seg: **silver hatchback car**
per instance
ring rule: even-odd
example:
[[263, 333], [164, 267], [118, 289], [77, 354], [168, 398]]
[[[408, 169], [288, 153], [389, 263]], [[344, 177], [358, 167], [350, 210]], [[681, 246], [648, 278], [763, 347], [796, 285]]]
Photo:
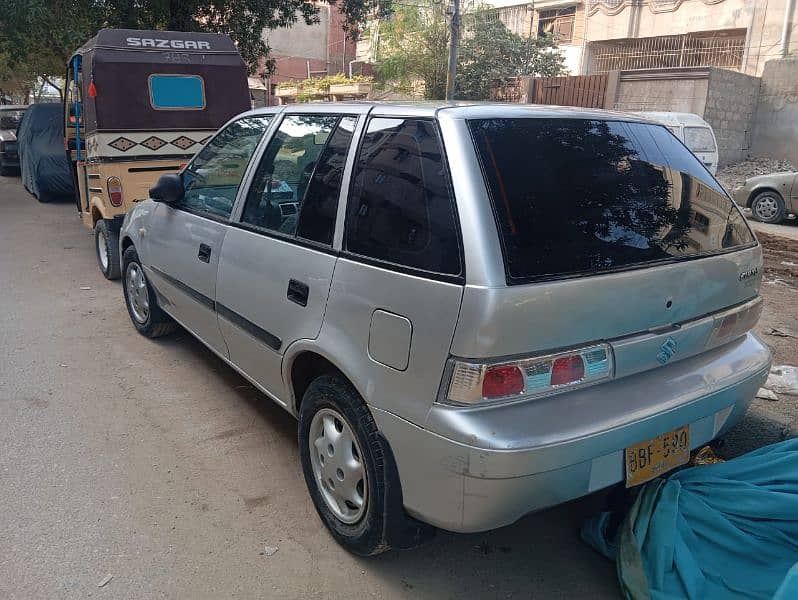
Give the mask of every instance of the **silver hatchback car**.
[[617, 484], [636, 486], [688, 461], [690, 451], [722, 435], [741, 417], [768, 372], [772, 355], [750, 331], [760, 316], [761, 249], [741, 213], [705, 168], [665, 127], [632, 115], [565, 108], [500, 105], [333, 104], [285, 106], [248, 112], [230, 121], [178, 175], [166, 175], [125, 218], [120, 237], [125, 300], [134, 326], [145, 336], [161, 335], [181, 324], [270, 398], [298, 418], [301, 462], [309, 493], [322, 520], [339, 543], [361, 556], [416, 545], [437, 527], [462, 533], [509, 525], [526, 514]]

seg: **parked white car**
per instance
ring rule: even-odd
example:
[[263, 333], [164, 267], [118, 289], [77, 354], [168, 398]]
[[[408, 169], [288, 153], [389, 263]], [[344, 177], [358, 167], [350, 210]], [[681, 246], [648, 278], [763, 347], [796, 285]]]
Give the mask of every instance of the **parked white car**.
[[713, 129], [704, 119], [694, 113], [668, 112], [641, 112], [642, 115], [663, 124], [675, 134], [696, 156], [705, 165], [712, 175], [715, 175], [718, 167], [718, 148]]

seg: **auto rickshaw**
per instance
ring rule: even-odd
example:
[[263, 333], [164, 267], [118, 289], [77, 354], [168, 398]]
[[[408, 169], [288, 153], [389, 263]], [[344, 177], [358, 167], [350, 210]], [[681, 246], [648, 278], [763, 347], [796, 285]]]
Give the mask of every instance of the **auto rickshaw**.
[[251, 108], [247, 79], [247, 68], [230, 37], [220, 34], [104, 29], [74, 53], [68, 63], [67, 86], [64, 103], [65, 143], [75, 182], [77, 207], [83, 224], [93, 229], [98, 264], [106, 279], [116, 279], [120, 276], [118, 235], [125, 213], [137, 202], [147, 199], [149, 189], [162, 174], [178, 171], [228, 119]]

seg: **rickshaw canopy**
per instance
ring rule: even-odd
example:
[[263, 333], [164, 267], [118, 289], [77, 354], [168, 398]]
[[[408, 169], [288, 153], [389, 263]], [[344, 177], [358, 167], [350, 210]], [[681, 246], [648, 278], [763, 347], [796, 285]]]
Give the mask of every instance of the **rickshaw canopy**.
[[217, 129], [233, 116], [250, 108], [246, 65], [229, 37], [222, 34], [187, 32], [103, 29], [74, 53], [69, 64], [69, 80], [75, 80], [75, 71], [82, 98], [82, 114], [87, 133], [107, 131], [137, 131]]

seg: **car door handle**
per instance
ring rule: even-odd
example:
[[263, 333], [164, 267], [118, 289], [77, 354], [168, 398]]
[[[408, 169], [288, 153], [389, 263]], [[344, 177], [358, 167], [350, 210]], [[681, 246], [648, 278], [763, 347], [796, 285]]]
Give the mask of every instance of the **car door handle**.
[[306, 307], [308, 302], [309, 293], [309, 289], [308, 285], [297, 280], [291, 279], [288, 284], [287, 299], [301, 306]]
[[210, 246], [203, 243], [199, 245], [198, 258], [201, 261], [208, 263], [210, 262], [211, 253], [212, 251]]

